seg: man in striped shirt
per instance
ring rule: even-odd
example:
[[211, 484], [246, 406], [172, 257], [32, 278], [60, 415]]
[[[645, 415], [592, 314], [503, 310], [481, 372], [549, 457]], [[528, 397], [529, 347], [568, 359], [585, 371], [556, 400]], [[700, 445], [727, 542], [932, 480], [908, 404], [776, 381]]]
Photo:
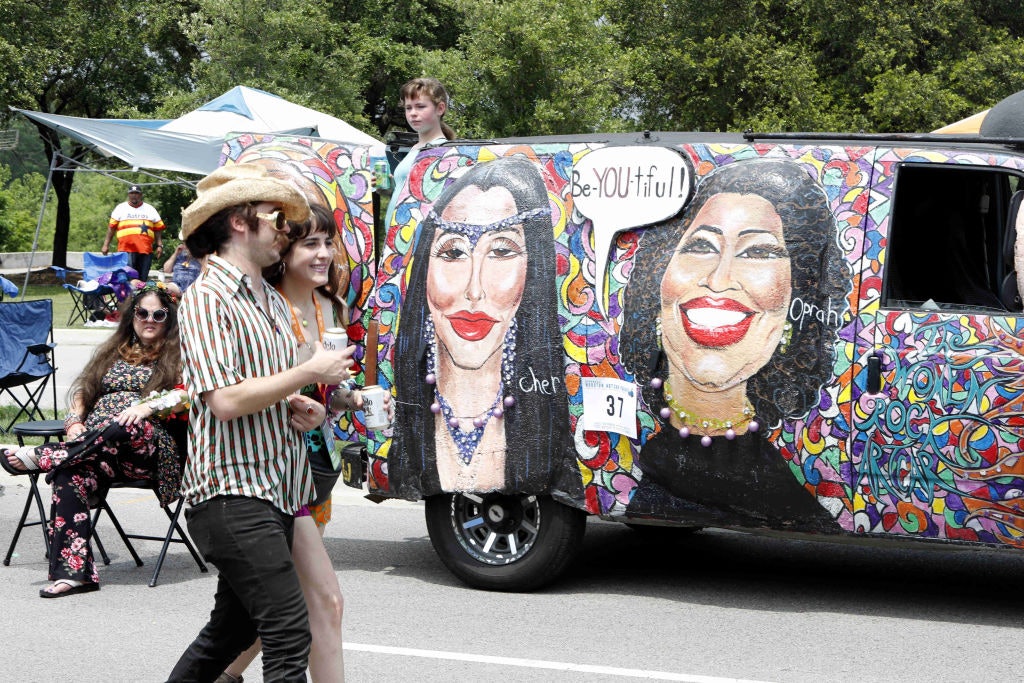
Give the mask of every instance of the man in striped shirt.
[[327, 351], [318, 342], [312, 359], [297, 365], [297, 346], [290, 332], [290, 311], [281, 296], [261, 278], [262, 269], [277, 262], [287, 242], [285, 218], [304, 221], [309, 211], [305, 197], [289, 183], [271, 177], [258, 165], [240, 164], [221, 168], [197, 183], [197, 200], [182, 212], [182, 232], [190, 252], [198, 258], [208, 256], [205, 270], [186, 292], [180, 310], [184, 382], [192, 397], [188, 458], [183, 476], [183, 494], [191, 506], [186, 510], [189, 532], [204, 556], [220, 571], [211, 619], [178, 661], [169, 681], [212, 681], [258, 636], [262, 637], [264, 678], [268, 681], [305, 681], [310, 638], [305, 602], [290, 554], [294, 513], [313, 499], [312, 479], [304, 451], [303, 433], [323, 423], [324, 406], [296, 392], [309, 383], [338, 384], [347, 377], [352, 357], [345, 351]]
[[165, 226], [158, 212], [152, 205], [143, 202], [143, 193], [140, 185], [131, 185], [128, 191], [127, 201], [118, 204], [112, 212], [108, 225], [108, 230], [101, 250], [104, 255], [108, 254], [112, 239], [116, 238], [118, 251], [130, 253], [130, 266], [138, 272], [139, 279], [145, 282], [148, 278], [154, 252], [158, 255], [162, 254], [162, 234]]

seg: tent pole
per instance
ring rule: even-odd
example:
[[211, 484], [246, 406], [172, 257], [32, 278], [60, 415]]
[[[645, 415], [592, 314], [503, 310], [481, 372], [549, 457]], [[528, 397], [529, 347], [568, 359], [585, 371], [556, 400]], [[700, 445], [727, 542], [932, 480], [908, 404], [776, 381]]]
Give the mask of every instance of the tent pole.
[[22, 291], [21, 298], [23, 301], [27, 291], [35, 254], [38, 246], [39, 236], [49, 195], [52, 185], [52, 176], [57, 163], [58, 158], [62, 155], [55, 149], [51, 162], [49, 171], [46, 182], [38, 220], [28, 266]]

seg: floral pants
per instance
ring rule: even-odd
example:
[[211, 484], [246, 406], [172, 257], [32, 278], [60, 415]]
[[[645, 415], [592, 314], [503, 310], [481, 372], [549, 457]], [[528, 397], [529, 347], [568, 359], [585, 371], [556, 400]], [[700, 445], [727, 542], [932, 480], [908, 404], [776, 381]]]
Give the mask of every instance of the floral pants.
[[157, 464], [152, 441], [152, 424], [145, 422], [127, 428], [114, 421], [86, 432], [73, 441], [44, 445], [37, 448], [41, 470], [48, 473], [46, 479], [50, 484], [52, 492], [51, 520], [48, 531], [50, 537], [49, 580], [68, 579], [98, 583], [99, 579], [90, 542], [92, 531], [90, 505], [105, 496], [112, 481], [155, 480]]

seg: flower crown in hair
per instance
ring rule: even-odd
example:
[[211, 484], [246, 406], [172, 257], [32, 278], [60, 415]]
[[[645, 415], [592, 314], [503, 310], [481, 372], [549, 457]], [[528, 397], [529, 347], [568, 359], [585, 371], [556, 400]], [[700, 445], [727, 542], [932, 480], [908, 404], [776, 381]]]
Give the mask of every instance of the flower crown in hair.
[[136, 290], [134, 296], [136, 300], [149, 293], [162, 293], [169, 297], [172, 303], [177, 305], [178, 301], [176, 296], [169, 290], [167, 289], [166, 284], [160, 281], [149, 282], [135, 281], [132, 286]]

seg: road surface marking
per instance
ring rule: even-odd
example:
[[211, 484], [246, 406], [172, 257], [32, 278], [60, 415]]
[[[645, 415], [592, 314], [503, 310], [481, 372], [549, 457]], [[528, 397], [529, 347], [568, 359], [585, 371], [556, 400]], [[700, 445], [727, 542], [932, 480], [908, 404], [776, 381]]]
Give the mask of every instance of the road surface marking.
[[363, 644], [347, 642], [342, 646], [346, 650], [384, 654], [481, 663], [508, 666], [590, 673], [657, 680], [680, 681], [687, 683], [765, 683], [752, 680], [646, 670], [552, 661], [469, 654], [441, 651]]

